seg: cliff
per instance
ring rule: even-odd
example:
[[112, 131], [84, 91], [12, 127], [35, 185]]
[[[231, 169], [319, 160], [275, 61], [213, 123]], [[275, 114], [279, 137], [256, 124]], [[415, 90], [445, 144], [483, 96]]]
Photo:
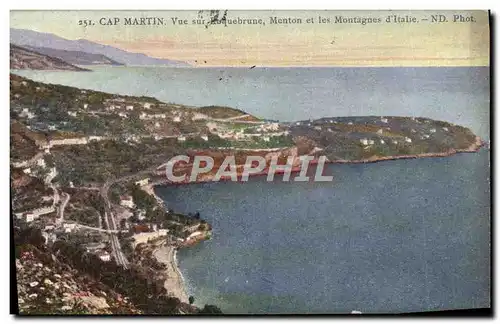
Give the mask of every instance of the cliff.
[[89, 71], [87, 70], [68, 63], [58, 58], [48, 56], [28, 49], [11, 44], [10, 47], [10, 69], [20, 69], [43, 70], [58, 70], [81, 71]]

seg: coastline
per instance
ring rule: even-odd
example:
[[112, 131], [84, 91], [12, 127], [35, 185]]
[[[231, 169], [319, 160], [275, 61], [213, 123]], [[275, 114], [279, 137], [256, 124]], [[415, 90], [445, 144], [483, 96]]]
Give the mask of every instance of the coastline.
[[166, 265], [165, 273], [166, 277], [164, 284], [165, 289], [166, 289], [169, 296], [178, 298], [181, 302], [185, 303], [189, 303], [189, 299], [186, 290], [184, 279], [180, 270], [178, 267], [177, 256], [177, 248], [173, 245], [163, 244], [153, 252], [154, 257], [160, 262]]
[[[184, 278], [179, 268], [176, 255], [178, 247], [176, 244], [170, 244], [164, 243], [153, 252], [154, 257], [160, 262], [168, 266], [165, 270], [166, 277], [164, 285], [167, 291], [169, 296], [176, 297], [182, 302], [189, 303], [189, 297], [186, 288]], [[380, 157], [376, 156], [367, 159], [353, 160], [344, 160], [326, 161], [327, 164], [372, 163], [383, 161], [405, 159], [427, 158], [432, 157], [446, 157], [454, 155], [458, 153], [473, 153], [478, 152], [485, 144], [477, 135], [475, 141], [467, 149], [451, 149], [445, 152], [435, 153], [426, 153], [414, 155], [407, 155]], [[159, 181], [155, 181], [141, 188], [151, 195], [165, 207], [164, 201], [154, 192], [154, 187], [158, 185], [167, 186], [207, 183], [212, 181], [212, 177], [208, 177], [201, 180], [172, 183], [165, 180]], [[261, 172], [249, 175], [250, 177], [254, 176], [262, 176], [267, 174], [267, 169]], [[206, 238], [194, 241], [181, 247], [188, 247]], [[294, 167], [290, 173], [300, 172], [300, 167]], [[276, 174], [284, 173], [284, 170], [277, 170]], [[317, 164], [318, 160], [313, 160], [311, 164]], [[227, 181], [231, 179], [221, 179], [221, 181]]]
[[[486, 143], [478, 136], [475, 137], [475, 142], [464, 149], [451, 149], [444, 152], [426, 153], [405, 155], [387, 156], [374, 156], [365, 159], [349, 160], [326, 160], [324, 164], [352, 164], [373, 163], [385, 161], [407, 159], [442, 157], [446, 157], [461, 153], [477, 153]], [[171, 182], [166, 179], [161, 180], [157, 180], [147, 185], [149, 193], [159, 201], [164, 202], [156, 194], [154, 191], [154, 186], [174, 186], [194, 184], [199, 184], [213, 182], [213, 176], [206, 176], [201, 179], [193, 181], [187, 180], [176, 182]], [[260, 172], [249, 174], [249, 177], [263, 176], [268, 174], [268, 168], [267, 168]], [[301, 171], [301, 166], [296, 166], [292, 167], [291, 174], [297, 173]], [[231, 177], [223, 177], [217, 182], [231, 181]], [[310, 161], [310, 165], [316, 165], [320, 162], [317, 159]], [[285, 173], [285, 170], [276, 170], [275, 173], [277, 175]], [[238, 181], [241, 181], [241, 174], [238, 174]]]

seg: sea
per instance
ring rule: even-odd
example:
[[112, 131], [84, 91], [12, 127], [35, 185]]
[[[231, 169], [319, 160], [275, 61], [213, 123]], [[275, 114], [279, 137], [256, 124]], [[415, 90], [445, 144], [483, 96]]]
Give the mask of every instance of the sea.
[[[478, 153], [462, 153], [451, 157], [387, 161], [369, 164], [327, 165], [323, 174], [333, 175], [333, 182], [283, 182], [279, 176], [272, 182], [257, 176], [246, 183], [210, 183], [171, 187], [157, 187], [156, 191], [168, 207], [181, 212], [198, 212], [214, 226], [212, 239], [178, 252], [178, 261], [190, 295], [195, 296], [195, 305], [216, 304], [227, 314], [316, 314], [349, 313], [354, 310], [366, 313], [396, 313], [491, 307], [490, 151], [482, 148]], [[139, 67], [93, 67], [93, 72], [10, 71], [34, 80], [122, 94], [151, 96], [163, 101], [196, 106], [220, 105], [237, 108], [265, 119], [291, 121], [325, 117], [366, 115], [426, 117], [451, 122], [467, 127], [485, 140], [490, 140], [490, 76], [488, 67], [378, 68], [177, 68]]]

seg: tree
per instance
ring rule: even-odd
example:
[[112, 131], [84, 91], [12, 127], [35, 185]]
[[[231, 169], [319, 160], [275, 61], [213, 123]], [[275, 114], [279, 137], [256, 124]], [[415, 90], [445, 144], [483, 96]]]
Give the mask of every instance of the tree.
[[198, 313], [201, 314], [223, 314], [221, 310], [216, 306], [212, 305], [205, 305], [203, 309]]
[[189, 296], [189, 304], [191, 304], [191, 306], [194, 302], [195, 298], [193, 296]]

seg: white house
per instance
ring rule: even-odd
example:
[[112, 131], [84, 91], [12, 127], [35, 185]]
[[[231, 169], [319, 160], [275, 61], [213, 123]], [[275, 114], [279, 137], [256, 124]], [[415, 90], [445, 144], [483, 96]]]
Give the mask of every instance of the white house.
[[44, 229], [45, 231], [54, 230], [55, 226], [53, 225], [46, 225]]
[[148, 184], [150, 179], [148, 178], [144, 178], [144, 179], [136, 181], [135, 184], [139, 186], [144, 186]]
[[102, 252], [98, 254], [99, 258], [103, 261], [105, 262], [109, 262], [111, 259], [111, 257], [109, 253], [105, 251], [102, 251]]
[[442, 129], [447, 132], [449, 131], [447, 127], [443, 127]]
[[386, 118], [381, 117], [381, 119], [380, 119], [382, 123], [388, 123], [388, 119]]
[[131, 111], [135, 109], [134, 108], [132, 105], [127, 105], [126, 107], [126, 111], [127, 110]]
[[177, 139], [179, 142], [183, 142], [186, 141], [186, 137], [182, 135], [177, 138]]
[[383, 133], [383, 129], [379, 129], [377, 132], [378, 135], [382, 135]]
[[392, 143], [394, 144], [398, 144], [398, 141], [397, 140], [393, 140]]
[[364, 138], [360, 140], [361, 143], [366, 146], [367, 145], [369, 145], [368, 139]]
[[319, 126], [315, 126], [314, 129], [317, 130], [321, 131], [322, 128]]
[[129, 116], [125, 113], [121, 112], [120, 111], [118, 115], [121, 117], [127, 118]]
[[26, 174], [31, 174], [31, 169], [29, 168], [27, 168], [22, 171]]
[[270, 137], [266, 136], [265, 135], [262, 139], [266, 142], [269, 142], [270, 141]]
[[88, 139], [89, 143], [91, 141], [99, 141], [104, 139], [104, 137], [102, 136], [89, 136]]
[[42, 238], [43, 236], [45, 240], [45, 244], [54, 243], [57, 239], [57, 235], [54, 233], [52, 233], [42, 232]]
[[137, 216], [138, 220], [144, 220], [146, 217], [146, 211], [144, 209], [140, 209], [138, 212]]
[[181, 118], [179, 116], [175, 116], [173, 119], [174, 122], [181, 122]]
[[405, 137], [405, 141], [409, 143], [413, 142], [412, 141], [411, 138]]
[[380, 144], [385, 144], [385, 141], [382, 139], [380, 139]]
[[374, 143], [374, 140], [370, 140], [372, 139], [368, 140], [368, 144], [371, 145], [375, 144]]
[[430, 128], [430, 133], [435, 133], [436, 131], [435, 127], [434, 129], [433, 127], [431, 130]]
[[151, 104], [149, 103], [144, 103], [143, 107], [146, 109], [150, 109], [151, 108]]
[[29, 223], [38, 218], [38, 215], [36, 215], [32, 213], [27, 213], [23, 216], [25, 217], [25, 221]]
[[353, 125], [353, 123], [352, 122], [348, 122], [348, 125]]
[[46, 166], [45, 160], [42, 158], [40, 160], [39, 158], [36, 162], [37, 166], [44, 167]]
[[201, 137], [204, 141], [208, 141], [208, 136], [206, 135], [201, 135]]
[[134, 208], [135, 206], [134, 201], [133, 203], [133, 198], [130, 196], [121, 196], [120, 199], [120, 205], [126, 207], [130, 208]]
[[64, 222], [63, 227], [66, 233], [70, 233], [76, 228], [77, 224], [75, 223], [65, 223]]
[[166, 229], [159, 229], [158, 231], [158, 235], [162, 236], [166, 236], [168, 232], [168, 230]]
[[88, 104], [86, 102], [83, 106], [84, 109], [87, 109], [88, 108]]
[[157, 128], [161, 127], [160, 126], [160, 123], [159, 122], [155, 122], [154, 126]]
[[70, 116], [75, 117], [77, 116], [77, 112], [75, 111], [69, 111], [66, 113]]

